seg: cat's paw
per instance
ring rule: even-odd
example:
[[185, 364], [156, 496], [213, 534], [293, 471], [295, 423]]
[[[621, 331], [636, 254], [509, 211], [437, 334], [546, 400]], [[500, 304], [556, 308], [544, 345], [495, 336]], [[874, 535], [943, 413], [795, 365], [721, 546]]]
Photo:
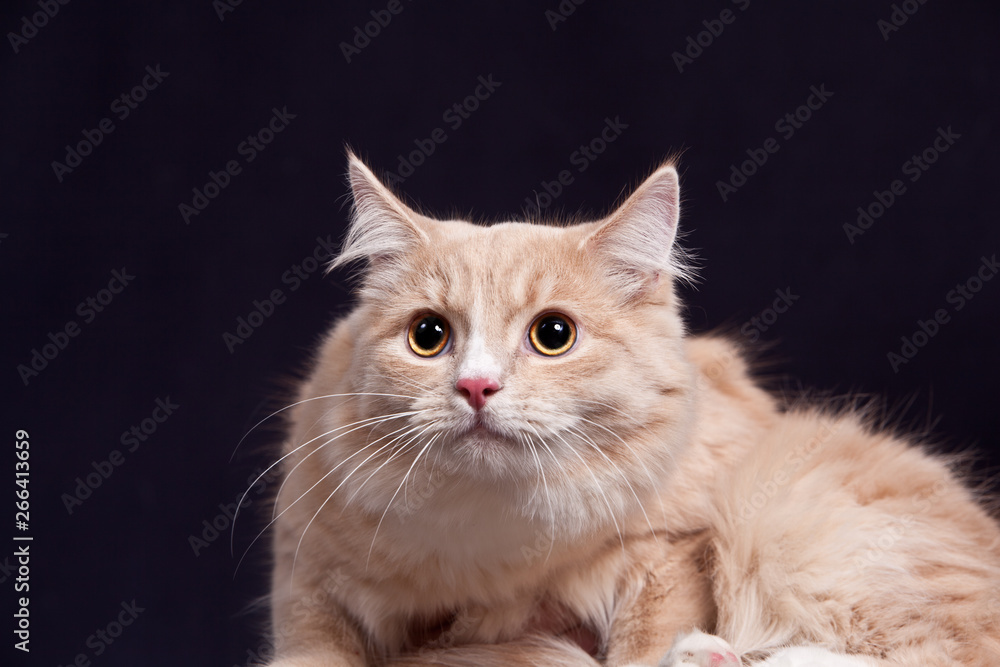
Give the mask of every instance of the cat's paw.
[[719, 637], [695, 630], [689, 633], [679, 635], [668, 653], [660, 662], [658, 667], [741, 667], [742, 663], [729, 644]]

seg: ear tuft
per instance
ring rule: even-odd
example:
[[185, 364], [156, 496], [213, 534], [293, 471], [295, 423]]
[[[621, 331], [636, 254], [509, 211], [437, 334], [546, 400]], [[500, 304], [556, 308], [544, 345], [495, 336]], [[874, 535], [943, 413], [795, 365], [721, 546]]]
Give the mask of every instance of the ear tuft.
[[361, 260], [367, 261], [370, 268], [376, 266], [395, 265], [401, 256], [418, 245], [428, 241], [427, 235], [421, 230], [417, 221], [417, 214], [392, 193], [356, 155], [348, 149], [348, 177], [353, 199], [353, 212], [350, 227], [341, 252], [330, 264], [329, 270]]
[[673, 164], [669, 162], [660, 167], [641, 184], [583, 243], [588, 251], [596, 253], [607, 267], [612, 277], [630, 298], [655, 290], [664, 276], [689, 282], [694, 280], [694, 271], [686, 254], [676, 242], [680, 212], [680, 194], [678, 174]]

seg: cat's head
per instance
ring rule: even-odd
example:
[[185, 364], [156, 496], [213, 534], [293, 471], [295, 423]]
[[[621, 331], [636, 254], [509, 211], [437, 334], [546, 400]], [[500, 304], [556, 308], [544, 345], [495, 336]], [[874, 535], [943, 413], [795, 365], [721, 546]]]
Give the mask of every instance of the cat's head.
[[660, 167], [605, 219], [565, 226], [508, 222], [484, 226], [458, 220], [436, 220], [416, 212], [400, 200], [353, 154], [348, 167], [355, 214], [344, 247], [333, 266], [360, 263], [359, 305], [351, 317], [351, 391], [360, 393], [358, 420], [394, 415], [367, 436], [389, 446], [371, 464], [397, 456], [386, 464], [389, 491], [406, 474], [416, 477], [443, 471], [452, 478], [488, 485], [501, 483], [544, 504], [540, 485], [574, 496], [576, 502], [629, 504], [666, 471], [685, 439], [691, 408], [691, 374], [682, 349], [683, 328], [672, 283], [688, 275], [676, 240], [680, 201], [677, 172], [671, 163]]

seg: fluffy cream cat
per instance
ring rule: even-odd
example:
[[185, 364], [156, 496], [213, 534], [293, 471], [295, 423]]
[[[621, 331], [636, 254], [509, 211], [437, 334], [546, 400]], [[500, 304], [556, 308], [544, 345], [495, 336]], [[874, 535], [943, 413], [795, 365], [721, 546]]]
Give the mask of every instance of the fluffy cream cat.
[[277, 667], [659, 665], [664, 666], [1000, 666], [1000, 528], [945, 463], [892, 434], [873, 429], [857, 414], [781, 404], [754, 383], [736, 346], [720, 338], [686, 336], [673, 283], [687, 274], [676, 240], [680, 198], [677, 173], [669, 163], [656, 170], [606, 219], [566, 226], [511, 222], [486, 226], [427, 217], [405, 205], [352, 155], [349, 170], [356, 214], [337, 265], [362, 264], [357, 306], [328, 333], [290, 411], [290, 431], [280, 461], [285, 476], [275, 504], [272, 607]]

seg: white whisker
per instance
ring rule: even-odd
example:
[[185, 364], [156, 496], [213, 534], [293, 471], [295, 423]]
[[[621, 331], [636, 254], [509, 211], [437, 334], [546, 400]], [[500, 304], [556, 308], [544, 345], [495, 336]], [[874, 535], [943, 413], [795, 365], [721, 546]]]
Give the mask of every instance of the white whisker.
[[618, 473], [629, 489], [636, 501], [646, 521], [651, 533], [655, 536], [655, 531], [640, 499], [634, 489], [628, 477], [610, 457], [584, 432], [577, 428], [573, 427], [569, 430], [575, 433], [587, 444], [600, 454]]
[[[233, 555], [236, 521], [240, 514], [239, 510], [243, 505], [245, 499], [254, 486], [266, 475], [284, 460], [315, 441], [336, 431], [366, 422], [378, 422], [418, 414], [419, 410], [414, 412], [399, 413], [361, 420], [326, 432], [296, 447], [276, 460], [265, 469], [250, 483], [237, 504], [237, 509], [234, 515], [231, 533], [230, 548], [231, 555]], [[284, 475], [281, 484], [275, 496], [275, 506], [286, 481], [291, 473]], [[303, 458], [307, 458], [341, 436], [337, 436], [318, 447]], [[293, 471], [300, 465], [301, 461], [291, 470]], [[349, 431], [341, 434], [342, 436], [353, 431]], [[272, 511], [272, 519], [274, 516], [274, 511]]]
[[[346, 458], [328, 471], [318, 480], [276, 516], [272, 512], [272, 519], [254, 538], [241, 557], [234, 571], [234, 577], [243, 561], [249, 553], [253, 546], [281, 516], [287, 512], [321, 483], [347, 462], [354, 457], [375, 445], [380, 441], [395, 434], [408, 427], [405, 426], [387, 434], [376, 440], [369, 443]], [[334, 438], [321, 445], [307, 456], [333, 442], [337, 438]], [[373, 456], [392, 444], [391, 442], [384, 445], [374, 452]], [[287, 481], [288, 476], [284, 477]]]
[[566, 446], [581, 462], [588, 471], [593, 479], [597, 490], [600, 494], [608, 509], [609, 515], [615, 527], [621, 543], [623, 555], [625, 551], [624, 537], [610, 502], [593, 470], [585, 460], [560, 434], [556, 433], [556, 437], [560, 439]]
[[[350, 429], [331, 438], [301, 458], [284, 476], [275, 495], [275, 509], [279, 497], [286, 483], [291, 476], [306, 460], [325, 447], [341, 437], [370, 426], [374, 428], [381, 424], [395, 419], [399, 419], [421, 414], [424, 410], [415, 410], [368, 418], [330, 430], [313, 438], [297, 448], [295, 452], [302, 447], [344, 428]], [[408, 426], [404, 426], [373, 442], [375, 442], [399, 432]], [[275, 514], [272, 510], [272, 519]]]
[[379, 376], [390, 381], [396, 380], [427, 393], [431, 393], [434, 391], [432, 387], [416, 380], [397, 371], [391, 371], [392, 375], [388, 376], [380, 373]]
[[[641, 456], [636, 453], [633, 447], [618, 434], [603, 425], [581, 416], [577, 417], [582, 421], [604, 430], [615, 438], [632, 454], [636, 461], [640, 464], [649, 480], [651, 488], [657, 488], [657, 485], [650, 471], [643, 461]], [[577, 432], [582, 433], [579, 429]]]
[[[549, 545], [549, 549], [544, 562], [547, 563], [554, 548], [555, 536], [555, 518], [549, 489], [543, 467], [534, 445], [531, 440], [530, 436], [526, 436], [531, 452], [535, 460], [542, 482], [549, 511], [550, 534]], [[544, 445], [541, 435], [531, 426], [532, 430], [539, 439], [539, 443]], [[553, 457], [557, 467], [561, 464]]]
[[394, 500], [416, 464], [427, 450], [441, 434], [436, 432], [418, 454], [404, 476], [402, 480], [393, 495], [388, 502], [385, 510], [380, 518], [375, 531], [373, 537], [366, 562], [366, 569], [367, 569], [377, 536], [381, 526]]
[[625, 411], [614, 406], [609, 403], [600, 401], [576, 397], [572, 397], [569, 399], [579, 403], [587, 403], [606, 408], [615, 412], [638, 426], [645, 428], [643, 423]]
[[407, 450], [408, 446], [426, 432], [430, 428], [436, 424], [432, 422], [432, 424], [416, 426], [412, 428], [393, 439], [388, 445], [392, 445], [415, 431], [419, 431], [415, 435], [391, 452], [388, 458], [373, 471], [352, 494], [345, 503], [345, 509], [372, 477], [376, 474], [386, 465], [397, 458], [401, 454]]
[[[294, 580], [294, 572], [297, 561], [297, 556], [305, 536], [308, 530], [327, 504], [334, 496], [339, 489], [352, 477], [354, 473], [375, 456], [391, 445], [387, 443], [379, 448], [365, 459], [347, 474], [327, 497], [313, 515], [303, 530], [296, 547], [290, 574], [290, 579]], [[355, 453], [336, 466], [338, 467], [358, 453], [371, 445], [369, 445]], [[296, 502], [307, 494], [314, 487], [310, 487]], [[322, 477], [321, 481], [334, 471], [332, 470]]]
[[366, 392], [350, 392], [352, 393], [333, 394], [318, 396], [300, 400], [276, 410], [262, 419], [247, 431], [237, 444], [232, 453], [229, 461], [231, 463], [237, 451], [244, 441], [250, 434], [264, 423], [285, 411], [293, 408], [299, 405], [318, 400], [346, 397], [375, 396], [401, 398], [411, 400], [415, 400], [419, 397], [397, 394]]
[[[646, 476], [650, 483], [650, 487], [655, 489], [661, 486], [654, 478], [642, 457], [635, 450], [633, 446], [605, 426], [582, 417], [580, 419], [592, 424], [606, 431], [616, 437], [632, 454], [634, 458], [642, 468]], [[662, 496], [658, 494], [656, 496], [661, 512], [661, 516], [665, 516], [665, 509]]]

